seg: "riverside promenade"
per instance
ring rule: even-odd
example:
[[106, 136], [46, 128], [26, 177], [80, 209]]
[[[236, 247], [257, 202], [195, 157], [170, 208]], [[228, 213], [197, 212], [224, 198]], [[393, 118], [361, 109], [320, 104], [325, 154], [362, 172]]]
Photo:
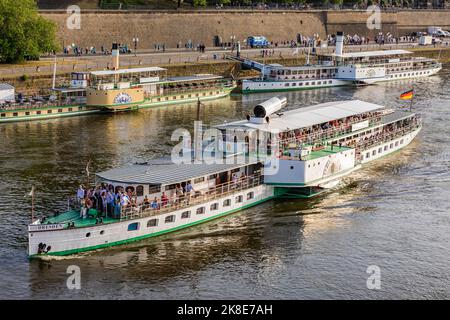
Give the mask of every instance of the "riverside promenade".
[[[204, 54], [196, 51], [181, 49], [169, 49], [164, 52], [150, 49], [140, 49], [137, 53], [121, 54], [121, 67], [125, 68], [129, 67], [144, 66], [178, 65], [189, 64], [202, 64], [216, 62], [224, 62], [227, 54], [235, 54], [236, 52], [229, 49], [207, 48]], [[96, 54], [98, 55], [83, 55], [79, 56], [69, 55], [57, 55], [57, 74], [63, 74], [75, 71], [80, 71], [99, 70], [106, 69], [111, 66], [111, 59], [110, 55]], [[32, 61], [21, 64], [13, 65], [0, 65], [0, 79], [16, 78], [24, 75], [29, 76], [39, 76], [53, 74], [54, 56], [44, 56], [38, 61]], [[373, 43], [366, 45], [356, 45], [346, 46], [346, 52], [377, 50], [402, 49], [413, 50], [429, 50], [450, 49], [449, 45], [431, 46], [424, 47], [420, 46], [416, 43], [409, 43], [389, 44], [381, 45]], [[269, 58], [293, 58], [308, 55], [308, 48], [302, 47], [278, 47], [266, 49], [269, 53]], [[244, 49], [241, 50], [241, 56], [254, 59], [262, 58], [262, 49]], [[324, 48], [316, 48], [317, 52], [322, 53], [334, 52], [334, 46]]]

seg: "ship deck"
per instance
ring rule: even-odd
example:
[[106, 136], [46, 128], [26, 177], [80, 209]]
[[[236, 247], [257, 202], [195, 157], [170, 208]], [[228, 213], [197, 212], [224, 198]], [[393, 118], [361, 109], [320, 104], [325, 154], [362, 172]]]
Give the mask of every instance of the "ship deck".
[[[86, 227], [96, 225], [97, 221], [95, 217], [88, 217], [83, 220], [80, 216], [80, 212], [77, 210], [72, 210], [60, 214], [60, 215], [54, 217], [48, 218], [44, 224], [64, 224], [64, 227], [67, 227], [67, 223], [72, 222], [74, 223], [74, 227], [78, 228], [81, 227]], [[108, 217], [102, 217], [102, 224], [113, 223], [119, 221], [119, 219]]]

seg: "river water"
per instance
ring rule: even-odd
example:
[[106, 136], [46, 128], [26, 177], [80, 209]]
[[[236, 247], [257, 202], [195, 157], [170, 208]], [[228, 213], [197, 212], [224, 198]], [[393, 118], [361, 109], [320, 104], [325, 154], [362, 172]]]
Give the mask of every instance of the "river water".
[[[180, 105], [113, 115], [99, 115], [0, 125], [0, 298], [51, 299], [138, 299], [254, 299], [365, 299], [450, 298], [450, 90], [450, 65], [438, 75], [420, 80], [389, 83], [361, 88], [337, 88], [287, 93], [290, 109], [333, 100], [358, 99], [398, 107], [405, 104], [397, 96], [413, 86], [416, 90], [414, 109], [424, 116], [424, 128], [415, 141], [404, 150], [371, 163], [345, 180], [342, 187], [310, 200], [274, 200], [215, 221], [176, 233], [123, 246], [67, 257], [30, 261], [27, 257], [27, 224], [30, 220], [30, 199], [23, 196], [35, 185], [37, 190], [36, 211], [40, 214], [64, 208], [67, 195], [74, 192], [83, 176], [87, 160], [92, 159], [91, 171], [99, 171], [113, 167], [167, 155], [175, 143], [170, 141], [171, 132], [180, 127], [191, 129], [196, 115], [196, 105]], [[258, 101], [269, 98], [274, 94], [256, 94], [242, 97], [236, 96], [208, 103], [203, 109], [202, 119], [205, 123], [216, 124], [244, 118]], [[79, 266], [81, 273], [81, 290], [69, 290], [66, 285], [68, 266]], [[368, 266], [379, 266], [381, 289], [367, 289]]]

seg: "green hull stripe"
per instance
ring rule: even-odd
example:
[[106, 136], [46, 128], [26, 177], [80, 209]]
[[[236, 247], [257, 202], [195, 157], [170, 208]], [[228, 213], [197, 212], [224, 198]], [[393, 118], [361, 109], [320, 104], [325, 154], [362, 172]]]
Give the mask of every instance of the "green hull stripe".
[[270, 89], [254, 89], [248, 90], [242, 89], [242, 93], [249, 93], [268, 92], [274, 92], [293, 91], [308, 90], [319, 89], [335, 87], [344, 86], [348, 86], [352, 84], [345, 84], [339, 85], [335, 85], [318, 86], [312, 87], [297, 87], [291, 88], [293, 87], [288, 88]]
[[[148, 108], [157, 107], [167, 105], [196, 102], [199, 97], [201, 101], [213, 100], [228, 96], [235, 88], [224, 88], [223, 92], [215, 95], [190, 98], [168, 101], [152, 102], [147, 100], [142, 102], [127, 104], [112, 105], [107, 107], [105, 106], [93, 106], [80, 105], [80, 107], [85, 107], [96, 108], [92, 110], [86, 110], [47, 114], [25, 116], [21, 116], [0, 118], [0, 123], [5, 122], [14, 122], [34, 120], [55, 118], [73, 116], [96, 113], [100, 113], [106, 110], [110, 107], [114, 108], [120, 106], [124, 107], [123, 110], [116, 110], [119, 111], [127, 111]], [[45, 111], [49, 109], [56, 109], [68, 107], [74, 107], [72, 106], [57, 106], [55, 107], [47, 107], [40, 109], [32, 109], [31, 111]], [[29, 111], [30, 109], [19, 109], [17, 110], [13, 110], [14, 112]], [[0, 112], [13, 112], [10, 110], [0, 110]]]
[[168, 105], [178, 104], [189, 103], [197, 102], [200, 97], [200, 101], [204, 101], [217, 99], [222, 98], [228, 96], [231, 92], [232, 90], [227, 91], [229, 92], [226, 91], [221, 94], [219, 94], [211, 96], [197, 97], [189, 98], [174, 100], [167, 101], [151, 102], [147, 102], [143, 104], [138, 106], [138, 109], [152, 108], [157, 107]]
[[53, 252], [43, 255], [33, 255], [29, 258], [37, 258], [48, 255], [57, 256], [61, 256], [73, 254], [88, 251], [99, 249], [107, 247], [120, 245], [141, 240], [144, 239], [161, 235], [183, 229], [192, 226], [216, 219], [235, 212], [257, 205], [261, 203], [270, 200], [276, 196], [271, 196], [266, 198], [244, 206], [240, 208], [235, 209], [201, 220], [180, 226], [174, 228], [161, 231], [154, 233], [133, 238], [104, 244], [88, 247], [57, 252]]
[[0, 123], [7, 122], [13, 122], [26, 121], [44, 119], [48, 119], [64, 117], [77, 116], [90, 114], [99, 113], [102, 111], [98, 110], [81, 110], [83, 111], [78, 111], [66, 112], [51, 114], [46, 114], [27, 116], [20, 116], [4, 118], [0, 118]]

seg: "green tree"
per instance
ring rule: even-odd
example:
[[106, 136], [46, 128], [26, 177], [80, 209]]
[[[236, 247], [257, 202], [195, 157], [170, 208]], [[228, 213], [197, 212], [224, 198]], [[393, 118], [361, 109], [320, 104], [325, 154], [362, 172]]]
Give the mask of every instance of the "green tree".
[[19, 62], [28, 59], [37, 59], [40, 54], [56, 50], [56, 26], [53, 22], [49, 21], [38, 14], [36, 0], [0, 0], [0, 28], [1, 32], [0, 39], [0, 63], [10, 63]]
[[207, 4], [207, 0], [192, 0], [192, 5], [195, 7], [205, 7]]

